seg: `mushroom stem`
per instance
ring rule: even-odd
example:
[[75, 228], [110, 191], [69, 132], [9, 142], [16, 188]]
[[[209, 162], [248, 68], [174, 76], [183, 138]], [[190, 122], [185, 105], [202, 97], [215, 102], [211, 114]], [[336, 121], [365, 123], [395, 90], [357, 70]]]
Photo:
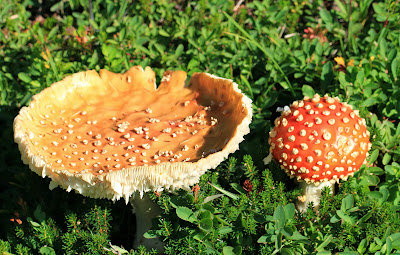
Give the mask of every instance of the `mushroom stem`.
[[325, 187], [329, 187], [330, 189], [330, 194], [334, 194], [334, 189], [335, 185], [329, 181], [324, 182], [320, 183], [317, 187], [315, 184], [311, 183], [307, 183], [304, 181], [299, 183], [300, 188], [302, 188], [303, 192], [303, 196], [299, 197], [297, 202], [296, 203], [297, 210], [301, 212], [305, 212], [307, 209], [309, 203], [313, 201], [314, 209], [317, 211], [320, 203], [322, 189]]
[[135, 214], [136, 220], [136, 233], [134, 239], [133, 247], [138, 249], [138, 246], [143, 245], [149, 250], [156, 249], [161, 253], [163, 252], [164, 243], [157, 238], [151, 239], [147, 239], [143, 236], [147, 231], [151, 229], [152, 225], [152, 219], [160, 215], [161, 213], [161, 208], [153, 201], [152, 201], [146, 192], [141, 199], [137, 191], [130, 199], [130, 202], [133, 208]]

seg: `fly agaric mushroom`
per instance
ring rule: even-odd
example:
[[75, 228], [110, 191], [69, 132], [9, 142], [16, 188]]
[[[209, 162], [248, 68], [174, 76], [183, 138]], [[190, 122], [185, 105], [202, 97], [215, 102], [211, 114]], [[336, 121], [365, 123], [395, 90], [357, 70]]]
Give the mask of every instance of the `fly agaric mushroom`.
[[[137, 65], [123, 74], [116, 74], [106, 70], [81, 72], [68, 77], [35, 95], [28, 107], [23, 107], [14, 121], [14, 136], [22, 155], [23, 162], [39, 175], [51, 178], [50, 189], [59, 186], [69, 191], [74, 190], [83, 195], [94, 198], [105, 198], [115, 200], [122, 198], [136, 207], [137, 228], [135, 246], [142, 244], [163, 249], [153, 240], [143, 238], [143, 234], [151, 227], [150, 218], [156, 214], [158, 207], [143, 194], [150, 191], [173, 190], [183, 188], [187, 189], [199, 181], [199, 177], [207, 170], [215, 167], [237, 149], [244, 135], [248, 133], [252, 115], [251, 100], [240, 92], [236, 84], [229, 80], [204, 73], [194, 73], [185, 87], [186, 73], [182, 71], [166, 71], [157, 89], [155, 82], [155, 74], [149, 66], [144, 69]], [[149, 212], [151, 217], [145, 217]]]
[[280, 165], [290, 177], [296, 178], [303, 190], [303, 196], [299, 198], [297, 205], [299, 211], [305, 211], [311, 201], [317, 208], [319, 204], [322, 188], [328, 186], [334, 193], [334, 184], [340, 180], [345, 180], [361, 167], [366, 161], [371, 144], [369, 140], [370, 134], [366, 127], [365, 119], [359, 117], [359, 113], [346, 103], [341, 103], [338, 97], [332, 98], [327, 96], [321, 97], [317, 94], [312, 98], [305, 97], [300, 101], [296, 101], [275, 120], [275, 126], [269, 133], [269, 140], [271, 155]]

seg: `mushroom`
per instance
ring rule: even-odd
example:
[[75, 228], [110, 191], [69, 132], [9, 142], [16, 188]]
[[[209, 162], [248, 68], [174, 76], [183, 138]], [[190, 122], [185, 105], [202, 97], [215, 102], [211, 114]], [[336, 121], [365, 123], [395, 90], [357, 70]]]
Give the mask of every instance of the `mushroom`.
[[194, 73], [186, 87], [187, 74], [182, 71], [166, 71], [157, 89], [155, 82], [155, 74], [150, 67], [135, 66], [123, 74], [116, 74], [106, 70], [80, 72], [67, 77], [34, 96], [28, 107], [23, 107], [14, 121], [14, 137], [19, 146], [23, 162], [29, 165], [31, 170], [42, 176], [51, 178], [50, 189], [60, 186], [68, 191], [74, 190], [82, 195], [94, 198], [106, 198], [114, 201], [124, 197], [126, 202], [130, 201], [136, 210], [137, 228], [135, 245], [143, 244], [160, 249], [163, 245], [151, 239], [144, 239], [143, 235], [151, 226], [151, 217], [157, 216], [157, 206], [144, 195], [145, 192], [166, 190], [187, 189], [198, 182], [201, 175], [206, 171], [215, 167], [231, 153], [237, 150], [244, 136], [248, 133], [252, 115], [251, 100], [240, 92], [237, 85], [230, 80], [221, 78], [205, 73]]
[[272, 158], [276, 160], [289, 176], [300, 182], [300, 186], [303, 190], [303, 196], [299, 197], [297, 207], [299, 211], [306, 211], [308, 203], [312, 202], [317, 209], [323, 187], [329, 187], [332, 193], [334, 192], [334, 184], [351, 176], [365, 163], [371, 144], [369, 140], [370, 134], [366, 127], [366, 123], [357, 110], [353, 110], [351, 105], [340, 102], [339, 97], [332, 98], [326, 95], [322, 98], [317, 94], [312, 98], [305, 97], [300, 101], [296, 101], [275, 120], [275, 126], [269, 133], [269, 141]]

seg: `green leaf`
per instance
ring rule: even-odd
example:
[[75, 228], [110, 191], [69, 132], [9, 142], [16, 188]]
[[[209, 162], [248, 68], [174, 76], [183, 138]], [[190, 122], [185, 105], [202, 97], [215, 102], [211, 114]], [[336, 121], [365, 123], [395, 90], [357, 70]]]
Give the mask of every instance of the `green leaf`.
[[342, 201], [341, 210], [345, 211], [344, 212], [348, 210], [353, 207], [354, 203], [354, 197], [350, 194], [346, 196]]
[[387, 189], [383, 187], [381, 187], [379, 191], [382, 195], [382, 198], [379, 199], [379, 201], [381, 204], [387, 200], [390, 194], [388, 190], [389, 189]]
[[294, 217], [295, 213], [295, 207], [293, 203], [291, 203], [286, 205], [285, 204], [284, 208], [286, 220], [291, 219]]
[[213, 224], [213, 223], [212, 219], [208, 218], [203, 218], [205, 219], [200, 220], [199, 224], [199, 228], [204, 231], [209, 232], [212, 230]]
[[368, 160], [369, 164], [371, 164], [375, 163], [375, 162], [379, 155], [379, 151], [380, 150], [376, 149], [370, 154], [369, 162]]
[[158, 31], [160, 35], [166, 37], [170, 37], [170, 35], [163, 29], [159, 29]]
[[55, 28], [54, 26], [48, 34], [48, 38], [46, 39], [50, 40], [54, 38], [53, 37], [57, 34], [58, 30], [58, 26], [55, 26]]
[[303, 236], [300, 232], [296, 231], [295, 231], [289, 239], [294, 240], [308, 240], [308, 237]]
[[151, 230], [147, 231], [147, 232], [143, 234], [143, 238], [144, 237], [147, 239], [153, 239], [158, 237], [158, 236], [154, 231]]
[[363, 216], [363, 217], [358, 220], [359, 223], [363, 223], [366, 222], [370, 217], [371, 219], [372, 213], [372, 211], [370, 211]]
[[330, 244], [330, 243], [333, 239], [333, 235], [330, 234], [325, 237], [323, 242], [319, 245], [318, 246], [315, 250], [315, 251], [320, 252], [322, 252], [326, 246]]
[[280, 205], [275, 209], [273, 216], [275, 223], [278, 229], [279, 228], [283, 228], [285, 225], [286, 221], [285, 212], [284, 208]]
[[391, 69], [392, 73], [394, 79], [396, 80], [398, 79], [397, 76], [398, 67], [399, 67], [398, 63], [398, 59], [396, 58], [392, 61], [391, 65]]
[[210, 211], [206, 210], [202, 210], [198, 215], [197, 217], [199, 220], [204, 219], [212, 219], [213, 217], [212, 213]]
[[218, 233], [222, 235], [230, 233], [233, 231], [232, 227], [226, 226], [224, 226], [218, 229]]
[[247, 87], [247, 91], [251, 94], [249, 95], [252, 100], [254, 98], [252, 88], [249, 82], [245, 76], [241, 74], [240, 76], [242, 84], [246, 86], [244, 87]]
[[378, 191], [372, 191], [368, 193], [368, 196], [372, 198], [377, 199], [377, 200], [382, 198], [383, 196], [383, 194]]
[[265, 243], [269, 242], [270, 237], [268, 235], [264, 235], [260, 237], [257, 241], [257, 243]]
[[314, 90], [311, 86], [307, 85], [303, 85], [302, 87], [302, 91], [303, 95], [311, 98], [315, 95], [315, 91]]
[[27, 83], [29, 83], [33, 80], [25, 73], [22, 72], [18, 73], [18, 78], [24, 82]]
[[340, 0], [336, 0], [334, 1], [337, 6], [338, 6], [339, 10], [338, 14], [347, 21], [348, 21], [348, 15], [347, 6], [345, 6]]
[[388, 237], [386, 239], [386, 252], [387, 254], [391, 254], [391, 252], [393, 248], [392, 244], [392, 240]]
[[340, 221], [341, 220], [337, 214], [335, 214], [331, 217], [330, 222], [332, 223], [336, 223]]
[[223, 194], [218, 194], [210, 196], [209, 196], [205, 198], [202, 204], [205, 204], [219, 198], [223, 196]]
[[387, 153], [385, 153], [382, 160], [382, 164], [385, 165], [386, 165], [390, 162], [391, 158], [391, 154]]
[[114, 251], [118, 253], [116, 254], [124, 254], [129, 253], [128, 251], [122, 248], [115, 245], [111, 245], [110, 243], [110, 245], [113, 250]]
[[247, 193], [240, 184], [236, 183], [232, 183], [230, 184], [232, 188], [233, 188], [238, 192], [241, 194], [247, 194]]
[[364, 254], [367, 248], [367, 241], [365, 238], [363, 239], [362, 240], [358, 246], [357, 251], [360, 254]]
[[192, 210], [186, 207], [178, 207], [176, 210], [176, 212], [177, 216], [183, 220], [188, 221], [193, 223], [197, 221], [197, 219]]
[[316, 50], [317, 55], [322, 56], [323, 52], [323, 47], [322, 45], [318, 40], [315, 48], [315, 52]]
[[369, 168], [368, 167], [366, 171], [368, 174], [381, 175], [385, 173], [385, 172], [382, 168], [378, 167], [370, 167]]
[[26, 92], [26, 94], [19, 103], [19, 105], [24, 105], [31, 99], [32, 95], [29, 91], [27, 94]]
[[337, 210], [336, 212], [339, 217], [344, 221], [350, 224], [353, 224], [354, 221], [353, 218], [346, 214], [345, 212], [341, 210]]
[[111, 34], [112, 33], [116, 32], [117, 28], [113, 26], [108, 27], [106, 28], [106, 32]]
[[53, 248], [46, 246], [42, 246], [44, 247], [41, 247], [39, 251], [41, 253], [39, 254], [48, 255], [56, 255], [55, 250]]
[[366, 175], [368, 176], [364, 176], [364, 178], [367, 182], [369, 186], [374, 186], [378, 185], [378, 184], [380, 180], [377, 176], [373, 175]]
[[37, 220], [41, 223], [45, 221], [46, 217], [46, 216], [45, 212], [43, 212], [40, 205], [39, 204], [36, 208], [35, 212], [34, 210], [34, 215]]
[[360, 104], [360, 107], [369, 107], [378, 103], [377, 99], [372, 97], [368, 98]]
[[331, 25], [332, 21], [333, 20], [331, 15], [330, 14], [325, 8], [321, 8], [319, 14], [324, 23], [326, 23], [326, 25]]
[[231, 198], [236, 200], [239, 199], [239, 196], [223, 189], [220, 187], [216, 185], [214, 185], [209, 182], [207, 183], [219, 191]]
[[175, 55], [178, 57], [182, 55], [184, 48], [185, 47], [181, 44], [179, 44], [175, 51]]
[[190, 70], [196, 67], [199, 67], [200, 62], [193, 58], [193, 59], [190, 60], [187, 66], [187, 70]]
[[226, 255], [235, 255], [234, 250], [233, 252], [234, 248], [230, 246], [226, 246], [224, 247], [223, 248], [223, 254]]
[[323, 65], [321, 76], [321, 87], [323, 88], [324, 92], [328, 86], [329, 85], [331, 84], [334, 76], [333, 71], [333, 66], [331, 62], [328, 62]]
[[39, 227], [42, 226], [38, 223], [34, 221], [33, 220], [33, 219], [29, 217], [28, 216], [27, 221], [30, 222], [33, 227]]
[[39, 40], [41, 43], [45, 43], [45, 37], [43, 31], [44, 30], [40, 27], [39, 27], [37, 32], [38, 38], [39, 36]]

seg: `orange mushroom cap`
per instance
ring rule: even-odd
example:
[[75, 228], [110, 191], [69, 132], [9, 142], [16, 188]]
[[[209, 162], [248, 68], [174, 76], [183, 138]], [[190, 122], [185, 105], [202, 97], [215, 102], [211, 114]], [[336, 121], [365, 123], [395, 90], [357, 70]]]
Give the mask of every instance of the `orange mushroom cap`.
[[243, 136], [248, 133], [252, 115], [250, 99], [241, 93], [236, 84], [229, 80], [204, 73], [194, 73], [187, 87], [185, 83], [187, 75], [182, 71], [166, 71], [159, 87], [155, 86], [155, 74], [149, 66], [144, 69], [137, 65], [123, 74], [117, 74], [104, 70], [82, 72], [70, 76], [35, 95], [28, 107], [23, 107], [14, 122], [14, 136], [22, 155], [22, 159], [33, 171], [43, 176], [49, 176], [52, 180], [51, 187], [60, 186], [68, 190], [73, 189], [86, 196], [116, 199], [123, 197], [127, 200], [136, 191], [143, 192], [154, 190], [186, 188], [198, 182], [200, 177], [207, 169], [214, 168], [231, 153], [238, 149], [238, 144], [243, 140]]
[[291, 105], [289, 110], [282, 112], [282, 115], [275, 120], [275, 126], [270, 132], [269, 144], [272, 156], [291, 177], [296, 177], [298, 181], [303, 181], [317, 185], [325, 181], [337, 182], [341, 179], [345, 179], [359, 169], [365, 161], [371, 146], [369, 139], [370, 134], [366, 127], [366, 123], [364, 119], [359, 117], [358, 111], [352, 109], [350, 105], [340, 102], [339, 98], [332, 98], [327, 96], [321, 97], [317, 94], [312, 98], [305, 97], [302, 101], [296, 101]]

